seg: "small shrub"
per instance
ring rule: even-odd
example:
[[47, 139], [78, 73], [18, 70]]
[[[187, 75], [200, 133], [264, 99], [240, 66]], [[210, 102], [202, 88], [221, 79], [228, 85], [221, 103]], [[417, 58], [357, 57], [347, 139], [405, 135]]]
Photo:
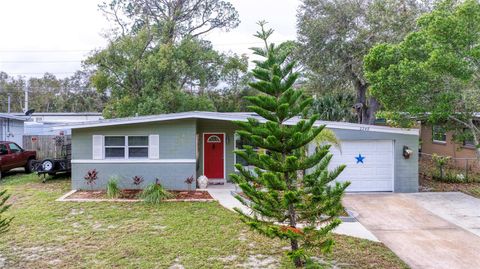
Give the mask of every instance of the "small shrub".
[[187, 180], [183, 181], [187, 184], [188, 184], [189, 187], [189, 191], [191, 191], [191, 186], [192, 184], [195, 180], [193, 176], [191, 176], [185, 179]]
[[143, 177], [139, 176], [134, 176], [132, 179], [134, 185], [137, 186], [141, 184], [144, 180]]
[[94, 170], [89, 170], [85, 176], [84, 177], [85, 181], [86, 180], [87, 185], [91, 186], [93, 189], [93, 186], [98, 178], [98, 173], [96, 169], [92, 169]]
[[146, 203], [155, 204], [160, 204], [163, 200], [167, 199], [172, 198], [175, 196], [166, 190], [159, 184], [158, 179], [156, 179], [156, 182], [151, 184], [144, 189], [140, 195], [140, 198], [144, 200]]
[[438, 168], [439, 171], [437, 172], [439, 173], [437, 177], [441, 180], [444, 180], [445, 178], [445, 174], [444, 169], [446, 165], [451, 158], [452, 157], [446, 156], [440, 156], [436, 154], [432, 154], [432, 159]]
[[111, 177], [113, 178], [110, 178], [107, 184], [107, 197], [111, 199], [115, 199], [119, 197], [121, 192], [119, 187], [118, 186], [118, 181], [116, 177]]
[[6, 205], [6, 202], [9, 198], [11, 196], [6, 193], [6, 190], [2, 191], [0, 191], [0, 234], [7, 232], [9, 228], [10, 224], [11, 220], [12, 222], [13, 217], [9, 218], [3, 218], [2, 215], [10, 206], [11, 205]]

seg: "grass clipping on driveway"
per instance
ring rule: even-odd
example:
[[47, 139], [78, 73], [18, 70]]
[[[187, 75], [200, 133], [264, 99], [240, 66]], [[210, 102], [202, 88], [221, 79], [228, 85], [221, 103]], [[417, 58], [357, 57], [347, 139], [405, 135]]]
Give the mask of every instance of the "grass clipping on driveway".
[[[236, 214], [225, 209], [216, 203], [165, 203], [155, 206], [142, 203], [112, 203], [104, 202], [94, 203], [57, 202], [54, 200], [69, 190], [70, 183], [68, 179], [57, 178], [44, 184], [34, 175], [8, 175], [0, 184], [0, 189], [7, 188], [12, 196], [9, 200], [14, 203], [5, 216], [15, 216], [8, 233], [0, 237], [0, 268], [167, 268], [173, 266], [180, 268], [292, 268], [289, 259], [282, 254], [287, 245], [275, 240], [267, 239], [249, 230], [238, 218]], [[327, 257], [317, 256], [321, 259], [342, 268], [407, 268], [404, 263], [382, 244], [344, 236], [336, 236], [336, 245], [332, 254]]]

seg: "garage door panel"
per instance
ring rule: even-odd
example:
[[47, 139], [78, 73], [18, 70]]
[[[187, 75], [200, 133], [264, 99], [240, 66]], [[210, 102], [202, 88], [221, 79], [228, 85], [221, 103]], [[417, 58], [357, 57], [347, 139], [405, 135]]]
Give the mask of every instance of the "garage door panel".
[[357, 192], [362, 191], [393, 191], [393, 171], [394, 167], [393, 152], [393, 140], [358, 140], [354, 141], [341, 141], [341, 150], [334, 147], [329, 150], [334, 155], [328, 168], [332, 170], [342, 164], [347, 166], [337, 179], [338, 182], [350, 181], [351, 183], [347, 191]]
[[361, 182], [357, 181], [351, 181], [351, 183], [347, 191], [352, 192], [365, 192], [365, 188], [372, 192], [375, 191], [384, 191], [390, 189], [393, 187], [391, 183], [384, 181], [370, 181], [366, 180]]

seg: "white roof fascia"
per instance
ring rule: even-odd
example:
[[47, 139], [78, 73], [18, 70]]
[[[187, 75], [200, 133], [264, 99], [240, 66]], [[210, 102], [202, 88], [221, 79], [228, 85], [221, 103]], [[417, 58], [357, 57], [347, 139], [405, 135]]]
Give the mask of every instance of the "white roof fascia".
[[0, 118], [12, 119], [21, 121], [25, 121], [29, 118], [26, 116], [19, 116], [11, 114], [4, 113], [0, 113]]

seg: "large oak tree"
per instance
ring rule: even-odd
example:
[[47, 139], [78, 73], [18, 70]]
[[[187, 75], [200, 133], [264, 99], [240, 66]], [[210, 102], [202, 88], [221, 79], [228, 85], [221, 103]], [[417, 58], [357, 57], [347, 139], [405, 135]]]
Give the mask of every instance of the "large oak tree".
[[415, 28], [415, 19], [430, 6], [427, 0], [302, 0], [298, 15], [298, 38], [301, 45], [300, 54], [303, 58], [303, 63], [310, 72], [310, 87], [312, 92], [354, 91], [357, 97], [355, 107], [359, 123], [373, 124], [375, 120], [375, 114], [380, 106], [376, 98], [369, 95], [369, 85], [364, 76], [363, 65], [363, 58], [374, 45], [380, 42], [396, 42], [401, 40], [404, 36]]

